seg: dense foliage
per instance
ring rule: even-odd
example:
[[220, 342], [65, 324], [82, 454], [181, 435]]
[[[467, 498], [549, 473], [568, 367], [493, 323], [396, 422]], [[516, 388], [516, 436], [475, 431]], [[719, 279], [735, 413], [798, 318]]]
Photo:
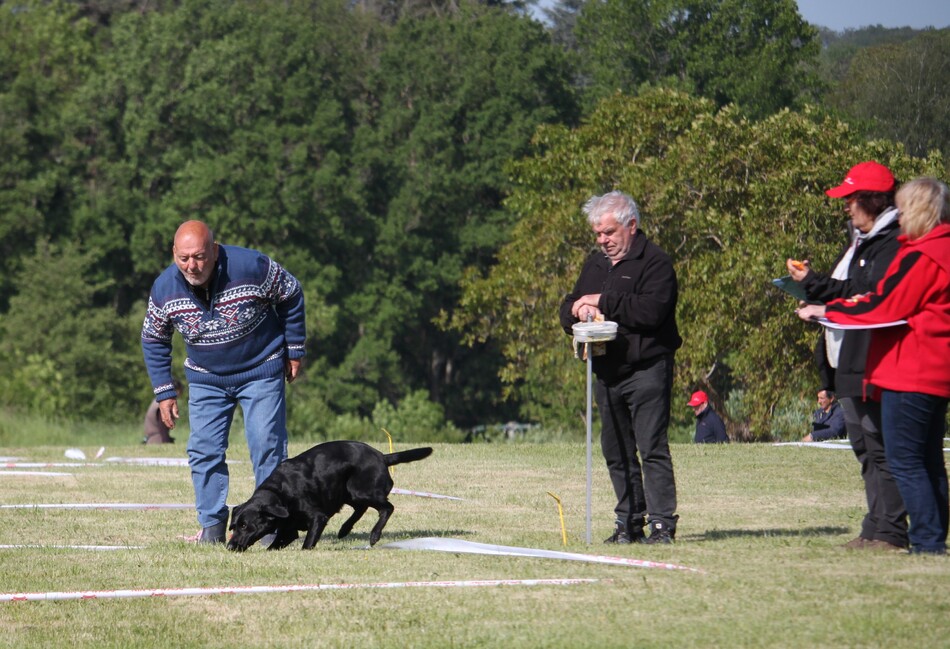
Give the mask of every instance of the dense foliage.
[[732, 108], [717, 110], [710, 102], [672, 91], [653, 91], [635, 98], [619, 95], [601, 104], [581, 128], [547, 127], [538, 132], [535, 155], [516, 164], [516, 187], [506, 204], [520, 216], [511, 241], [499, 252], [497, 265], [485, 276], [474, 270], [466, 280], [466, 291], [453, 322], [474, 340], [492, 338], [502, 341], [508, 362], [504, 377], [533, 417], [550, 423], [576, 418], [584, 403], [583, 369], [569, 353], [569, 339], [558, 326], [557, 306], [572, 286], [584, 258], [592, 248], [592, 235], [579, 207], [592, 195], [619, 188], [635, 196], [640, 204], [644, 232], [672, 255], [680, 282], [679, 325], [685, 344], [677, 355], [675, 391], [684, 404], [690, 391], [704, 388], [721, 406], [737, 438], [768, 438], [774, 411], [818, 383], [810, 353], [818, 331], [795, 319], [792, 300], [772, 286], [769, 279], [783, 275], [786, 257], [811, 259], [816, 268], [828, 267], [846, 239], [846, 216], [821, 190], [839, 183], [843, 172], [858, 160], [877, 159], [903, 178], [942, 172], [941, 158], [912, 159], [895, 143], [867, 143], [854, 136], [845, 124], [815, 113], [782, 111], [763, 121], [750, 121]]
[[[649, 231], [675, 255], [685, 290], [681, 316], [687, 337], [677, 388], [706, 384], [737, 405], [732, 420], [738, 430], [759, 433], [776, 401], [775, 383], [796, 362], [806, 368], [805, 332], [793, 328], [771, 346], [758, 339], [776, 333], [785, 309], [780, 297], [758, 292], [738, 317], [723, 304], [710, 309], [696, 292], [706, 276], [721, 296], [781, 271], [774, 261], [803, 247], [821, 260], [840, 244], [840, 228], [820, 228], [833, 209], [818, 192], [857, 157], [877, 155], [908, 175], [940, 163], [911, 162], [894, 142], [864, 143], [862, 132], [899, 140], [917, 157], [945, 145], [947, 109], [938, 83], [884, 112], [864, 93], [881, 76], [925, 60], [925, 79], [942, 78], [946, 31], [889, 41], [886, 49], [851, 49], [836, 67], [818, 63], [819, 32], [802, 21], [790, 0], [568, 0], [551, 7], [549, 24], [532, 19], [522, 2], [268, 0], [28, 0], [0, 3], [0, 367], [0, 405], [48, 415], [119, 421], [138, 418], [151, 394], [139, 349], [139, 329], [151, 281], [168, 264], [172, 233], [184, 218], [206, 219], [221, 242], [254, 247], [274, 256], [304, 283], [308, 308], [308, 353], [303, 376], [289, 392], [291, 428], [302, 438], [359, 437], [385, 427], [401, 438], [461, 439], [460, 428], [518, 419], [576, 428], [577, 368], [570, 365], [551, 310], [590, 243], [576, 216], [579, 203], [591, 192], [623, 186], [645, 204]], [[860, 131], [806, 107], [827, 86], [837, 90], [825, 106], [854, 117]], [[772, 237], [774, 205], [787, 206], [780, 223], [804, 239]], [[831, 70], [849, 70], [852, 85], [827, 83]]]

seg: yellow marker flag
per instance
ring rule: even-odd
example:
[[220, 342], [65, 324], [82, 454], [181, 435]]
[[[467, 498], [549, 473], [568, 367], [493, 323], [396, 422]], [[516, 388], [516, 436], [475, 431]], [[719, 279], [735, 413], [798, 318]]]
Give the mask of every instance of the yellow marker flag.
[[567, 537], [565, 524], [562, 504], [560, 497], [549, 491], [545, 492], [550, 496], [556, 501], [558, 510], [561, 528], [562, 540], [562, 544], [566, 546], [567, 544]]

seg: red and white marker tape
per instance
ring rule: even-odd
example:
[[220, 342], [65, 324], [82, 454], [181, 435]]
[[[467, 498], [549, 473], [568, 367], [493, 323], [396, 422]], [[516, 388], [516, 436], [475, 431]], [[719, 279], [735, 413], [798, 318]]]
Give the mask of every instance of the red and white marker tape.
[[112, 599], [156, 597], [229, 595], [367, 589], [421, 588], [449, 588], [472, 587], [571, 585], [595, 583], [598, 579], [524, 579], [520, 580], [482, 580], [448, 581], [330, 584], [268, 586], [206, 587], [166, 589], [85, 591], [59, 592], [13, 593], [0, 594], [0, 602]]
[[673, 564], [656, 562], [623, 557], [596, 555], [589, 555], [577, 553], [485, 544], [448, 538], [428, 537], [389, 543], [379, 547], [386, 549], [430, 550], [457, 553], [465, 553], [507, 556], [519, 556], [568, 560], [649, 568], [703, 572], [698, 569]]
[[147, 546], [116, 546], [94, 545], [44, 545], [30, 544], [22, 545], [2, 544], [0, 549], [57, 549], [80, 550], [105, 551], [140, 549], [145, 549]]
[[[158, 457], [154, 458], [140, 457], [109, 457], [104, 460], [106, 463], [119, 464], [129, 464], [151, 466], [187, 466], [188, 462], [187, 458], [164, 458]], [[227, 461], [228, 465], [233, 462]]]
[[0, 470], [0, 475], [42, 476], [53, 477], [73, 476], [73, 473], [63, 472], [33, 471], [24, 470]]
[[101, 463], [75, 462], [54, 462], [50, 463], [34, 462], [8, 462], [0, 464], [0, 468], [57, 468], [88, 467], [95, 466], [100, 467], [105, 465]]
[[0, 505], [0, 509], [63, 509], [86, 510], [167, 510], [194, 509], [194, 505], [180, 504], [167, 504], [123, 503], [41, 503], [37, 504], [12, 504]]

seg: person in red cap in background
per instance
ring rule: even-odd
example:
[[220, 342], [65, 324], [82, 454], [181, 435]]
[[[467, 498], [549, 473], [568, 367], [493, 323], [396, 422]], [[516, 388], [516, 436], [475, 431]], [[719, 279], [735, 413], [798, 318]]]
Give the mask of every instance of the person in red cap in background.
[[[838, 330], [823, 327], [815, 353], [823, 388], [835, 391], [843, 412], [848, 439], [861, 466], [868, 510], [862, 522], [859, 535], [845, 544], [848, 549], [900, 549], [908, 547], [907, 516], [903, 501], [885, 456], [880, 402], [864, 398], [864, 376], [871, 334], [869, 330]], [[850, 242], [833, 264], [830, 273], [822, 273], [789, 259], [785, 265], [793, 280], [800, 282], [809, 302], [824, 303], [840, 298], [849, 298], [873, 291], [897, 253], [900, 230], [895, 202], [896, 180], [888, 168], [874, 161], [866, 161], [852, 167], [841, 184], [826, 191], [827, 196], [844, 200], [844, 211], [849, 217]]]
[[696, 418], [696, 426], [694, 438], [694, 443], [730, 443], [727, 435], [723, 421], [710, 405], [707, 394], [703, 391], [695, 391], [687, 405], [693, 408]]

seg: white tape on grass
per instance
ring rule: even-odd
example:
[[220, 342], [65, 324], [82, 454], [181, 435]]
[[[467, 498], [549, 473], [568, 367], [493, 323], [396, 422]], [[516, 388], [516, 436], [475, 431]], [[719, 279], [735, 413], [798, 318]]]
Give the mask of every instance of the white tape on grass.
[[1, 544], [0, 549], [55, 549], [78, 550], [107, 551], [141, 549], [145, 549], [146, 546], [111, 546], [89, 545], [39, 545], [35, 544], [19, 545], [15, 545]]
[[30, 462], [9, 462], [0, 464], [0, 468], [62, 468], [85, 467], [101, 467], [106, 465], [101, 463], [65, 462], [52, 463]]
[[394, 542], [379, 546], [384, 549], [427, 550], [446, 552], [529, 557], [567, 560], [650, 568], [658, 568], [672, 570], [682, 570], [694, 572], [702, 572], [701, 570], [673, 564], [655, 562], [623, 557], [584, 554], [528, 548], [485, 544], [449, 538], [427, 537]]
[[88, 591], [30, 593], [12, 593], [0, 594], [0, 602], [113, 599], [155, 597], [226, 595], [276, 593], [368, 589], [421, 588], [451, 588], [474, 587], [574, 585], [596, 583], [598, 579], [523, 579], [521, 580], [483, 580], [449, 581], [331, 584], [269, 586], [205, 587], [167, 589]]
[[[188, 458], [152, 457], [108, 457], [103, 461], [110, 464], [125, 464], [145, 466], [175, 466], [188, 467]], [[243, 464], [245, 461], [235, 460], [226, 460], [226, 464], [230, 465], [235, 464]]]
[[794, 446], [832, 449], [851, 450], [850, 442], [846, 440], [843, 440], [839, 442], [830, 441], [814, 442], [791, 442], [773, 443], [772, 446]]
[[[150, 466], [187, 466], [188, 462], [187, 458], [166, 458], [120, 457], [110, 457], [105, 459], [105, 463], [124, 464], [130, 464]], [[227, 461], [228, 465], [233, 462]]]
[[406, 495], [438, 499], [463, 500], [462, 498], [458, 497], [437, 494], [426, 492], [414, 491], [397, 488], [393, 488], [391, 491], [392, 494]]
[[73, 473], [61, 472], [28, 471], [20, 470], [0, 470], [0, 475], [35, 476], [56, 477], [73, 476]]
[[0, 509], [65, 509], [88, 510], [169, 510], [194, 509], [194, 505], [182, 504], [155, 504], [133, 503], [48, 503], [44, 504], [12, 504], [0, 505]]

